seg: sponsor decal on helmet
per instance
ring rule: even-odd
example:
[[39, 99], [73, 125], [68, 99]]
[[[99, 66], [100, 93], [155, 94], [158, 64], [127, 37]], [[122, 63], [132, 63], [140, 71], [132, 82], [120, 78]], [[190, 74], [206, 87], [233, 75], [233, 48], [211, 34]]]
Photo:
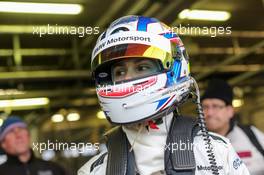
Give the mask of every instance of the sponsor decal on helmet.
[[170, 53], [171, 52], [171, 48], [170, 41], [164, 37], [162, 36], [156, 35], [149, 33], [137, 31], [135, 32], [123, 32], [112, 35], [100, 41], [95, 47], [92, 54], [92, 58], [93, 60], [96, 56], [97, 55], [104, 50], [112, 46], [114, 46], [122, 44], [131, 44], [133, 43], [138, 44], [142, 44], [154, 46], [159, 48], [165, 51]]

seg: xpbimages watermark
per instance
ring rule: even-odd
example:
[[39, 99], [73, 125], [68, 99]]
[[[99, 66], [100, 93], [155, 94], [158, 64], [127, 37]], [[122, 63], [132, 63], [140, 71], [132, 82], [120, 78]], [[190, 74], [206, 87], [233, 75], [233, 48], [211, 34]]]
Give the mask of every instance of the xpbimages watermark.
[[[151, 82], [147, 84], [143, 83], [134, 83], [133, 85], [129, 84], [128, 85], [120, 84], [106, 85], [98, 85], [96, 88], [97, 93], [101, 95], [100, 96], [108, 96], [114, 95], [118, 96], [118, 95], [122, 96], [123, 95], [127, 95], [135, 93], [140, 93], [143, 95], [149, 95], [153, 94], [153, 88], [152, 90], [148, 90], [153, 86], [153, 83], [157, 80], [154, 78], [152, 78], [148, 81]], [[183, 91], [190, 86], [189, 83], [191, 82], [184, 82], [184, 83], [174, 86], [168, 89], [160, 89], [156, 92], [161, 93], [161, 95], [165, 95], [172, 94], [179, 91]], [[108, 73], [102, 72], [103, 74], [105, 73], [106, 74]]]
[[86, 35], [96, 35], [100, 33], [99, 27], [83, 26], [60, 26], [56, 24], [54, 25], [46, 24], [48, 25], [40, 26], [33, 26], [33, 35], [37, 35], [40, 37], [44, 36], [45, 35], [76, 35], [79, 37], [83, 37]]
[[220, 35], [231, 35], [232, 33], [232, 27], [228, 26], [217, 26], [219, 27], [213, 26], [208, 27], [206, 26], [201, 27], [199, 26], [192, 26], [189, 24], [185, 25], [179, 24], [179, 26], [177, 26], [171, 27], [171, 31], [178, 34], [179, 35], [184, 35], [201, 36], [208, 35], [211, 37], [216, 37]]
[[68, 142], [60, 142], [56, 140], [57, 141], [53, 142], [49, 140], [46, 141], [48, 142], [34, 142], [32, 143], [33, 149], [33, 151], [37, 151], [40, 153], [41, 153], [46, 150], [60, 151], [67, 150], [76, 150], [80, 153], [83, 153], [88, 150], [92, 151], [96, 150], [97, 152], [99, 149], [99, 143], [86, 143], [78, 142], [80, 143]]
[[175, 151], [183, 151], [187, 150], [192, 151], [194, 147], [194, 144], [188, 140], [186, 141], [181, 141], [181, 140], [178, 142], [167, 143], [164, 148], [166, 152], [166, 150], [167, 150], [172, 153]]

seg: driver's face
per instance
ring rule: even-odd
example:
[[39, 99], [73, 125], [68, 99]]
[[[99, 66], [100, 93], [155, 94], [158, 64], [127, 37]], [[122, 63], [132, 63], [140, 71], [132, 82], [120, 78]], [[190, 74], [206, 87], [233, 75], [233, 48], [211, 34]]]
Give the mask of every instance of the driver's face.
[[131, 79], [136, 78], [147, 76], [155, 73], [159, 71], [159, 67], [158, 63], [152, 60], [148, 59], [126, 59], [117, 63], [112, 66], [112, 76], [113, 82], [118, 82], [127, 80]]

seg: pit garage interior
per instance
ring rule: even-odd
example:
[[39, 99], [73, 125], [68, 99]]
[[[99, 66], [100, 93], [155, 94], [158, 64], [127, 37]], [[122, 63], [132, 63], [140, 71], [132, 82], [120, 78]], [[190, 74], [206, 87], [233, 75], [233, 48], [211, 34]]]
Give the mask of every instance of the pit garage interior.
[[[49, 140], [55, 142], [94, 143], [98, 142], [103, 143], [102, 134], [111, 127], [101, 115], [90, 70], [91, 53], [97, 37], [113, 20], [122, 16], [135, 14], [157, 18], [173, 27], [182, 26], [188, 27], [209, 28], [211, 33], [193, 33], [184, 29], [180, 35], [187, 50], [190, 58], [192, 75], [197, 79], [202, 93], [205, 88], [209, 79], [214, 78], [221, 78], [226, 80], [234, 87], [235, 101], [233, 101], [239, 121], [245, 124], [253, 124], [264, 132], [264, 24], [264, 1], [258, 0], [137, 0], [27, 0], [20, 1], [8, 1], [11, 2], [29, 2], [78, 4], [82, 5], [82, 11], [76, 15], [19, 13], [0, 12], [0, 124], [8, 115], [17, 115], [22, 117], [30, 126], [32, 141], [37, 142], [45, 142]], [[38, 153], [42, 158], [59, 162], [73, 175], [97, 151], [89, 150], [82, 153], [70, 150], [62, 151]], [[224, 21], [184, 19], [178, 15], [185, 9], [198, 10], [227, 11], [231, 17]], [[59, 33], [47, 34], [40, 34], [40, 30], [44, 30], [49, 27], [89, 27], [89, 34], [76, 33], [72, 34]], [[46, 100], [45, 104], [22, 106], [5, 106], [4, 100], [32, 99], [38, 98]], [[187, 102], [180, 110], [184, 114], [195, 116], [195, 107], [191, 102]], [[215, 33], [214, 29], [220, 27], [224, 30], [224, 34]], [[227, 29], [232, 32], [227, 33]]]

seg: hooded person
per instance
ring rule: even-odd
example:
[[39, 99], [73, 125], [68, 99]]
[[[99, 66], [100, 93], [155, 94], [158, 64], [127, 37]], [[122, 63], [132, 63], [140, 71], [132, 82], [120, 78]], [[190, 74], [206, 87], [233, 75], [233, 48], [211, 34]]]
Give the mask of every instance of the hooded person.
[[[220, 136], [208, 133], [206, 129], [199, 99], [199, 91], [195, 80], [190, 76], [189, 61], [187, 53], [181, 40], [167, 25], [154, 18], [139, 16], [125, 16], [114, 21], [99, 37], [92, 53], [91, 68], [95, 79], [96, 91], [100, 104], [109, 122], [118, 126], [114, 128], [106, 134], [107, 151], [99, 154], [91, 159], [78, 171], [78, 175], [159, 175], [163, 174], [172, 175], [230, 174], [237, 175], [248, 175], [247, 169], [234, 151], [228, 140]], [[177, 107], [185, 101], [191, 93], [196, 97], [199, 110], [199, 122], [177, 114]]]
[[228, 138], [237, 153], [246, 165], [252, 175], [264, 175], [264, 167], [262, 166], [264, 163], [264, 133], [259, 130], [254, 126], [250, 126], [238, 125], [234, 118], [234, 109], [232, 105], [233, 98], [233, 94], [232, 87], [225, 81], [221, 79], [213, 79], [209, 81], [208, 86], [204, 93], [202, 97], [202, 104], [204, 111], [207, 126], [210, 131], [215, 132], [219, 134]]

